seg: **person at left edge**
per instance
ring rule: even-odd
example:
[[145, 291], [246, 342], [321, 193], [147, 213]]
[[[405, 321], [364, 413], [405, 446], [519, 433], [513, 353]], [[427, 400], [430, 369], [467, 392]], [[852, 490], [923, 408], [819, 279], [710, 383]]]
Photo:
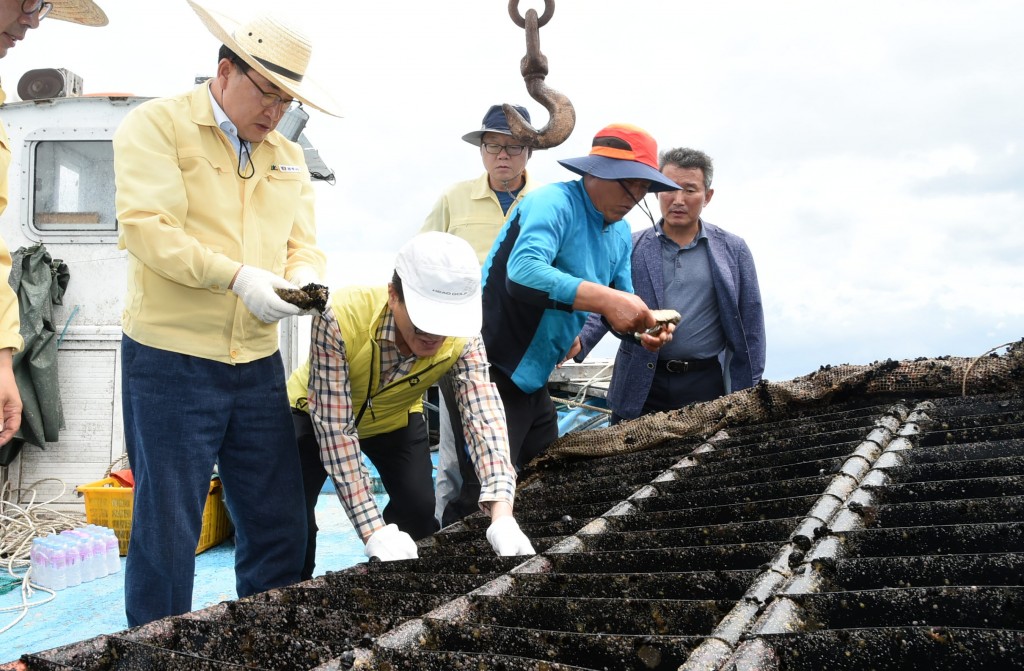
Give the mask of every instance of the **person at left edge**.
[[[6, 242], [0, 236], [0, 421], [0, 446], [5, 444], [17, 433], [21, 423], [22, 402], [13, 371], [13, 357], [25, 346], [20, 331], [20, 320], [17, 296], [8, 283], [12, 261]], [[103, 11], [90, 0], [55, 0], [49, 3], [38, 0], [0, 0], [0, 58], [5, 57], [10, 49], [26, 38], [28, 30], [38, 28], [45, 17], [90, 26], [105, 26], [108, 21]], [[8, 202], [8, 172], [12, 157], [9, 138], [5, 127], [0, 122], [0, 214], [5, 210]], [[6, 101], [6, 94], [0, 86], [0, 107]]]
[[335, 115], [333, 102], [304, 76], [313, 47], [303, 33], [275, 14], [260, 14], [240, 23], [189, 0], [207, 29], [221, 42], [215, 76], [184, 95], [145, 102], [127, 115], [113, 138], [119, 245], [128, 251], [128, 289], [123, 317], [122, 390], [126, 447], [135, 480], [133, 520], [125, 574], [125, 608], [130, 627], [191, 610], [195, 552], [211, 475], [216, 465], [235, 530], [236, 592], [240, 598], [300, 580], [305, 538], [301, 475], [286, 393], [277, 322], [301, 311], [278, 297], [274, 290], [319, 281], [326, 259], [316, 245], [312, 187], [302, 148], [274, 130], [288, 109], [301, 103]]
[[[329, 473], [343, 507], [364, 544], [366, 556], [389, 560], [417, 558], [416, 542], [440, 528], [435, 518], [431, 460], [422, 403], [423, 390], [444, 377], [451, 382], [473, 467], [482, 485], [476, 503], [492, 519], [485, 536], [496, 553], [504, 556], [534, 554], [534, 549], [512, 515], [516, 477], [510, 456], [504, 409], [496, 386], [489, 380], [488, 363], [481, 336], [481, 277], [476, 255], [469, 242], [448, 233], [433, 231], [416, 235], [399, 250], [391, 283], [386, 287], [346, 287], [332, 292], [329, 309], [313, 319], [310, 362], [293, 373], [287, 386], [303, 465], [309, 532], [304, 579], [313, 576], [317, 530], [313, 508]], [[364, 453], [377, 468], [390, 499], [383, 511], [379, 511], [362, 457]]]

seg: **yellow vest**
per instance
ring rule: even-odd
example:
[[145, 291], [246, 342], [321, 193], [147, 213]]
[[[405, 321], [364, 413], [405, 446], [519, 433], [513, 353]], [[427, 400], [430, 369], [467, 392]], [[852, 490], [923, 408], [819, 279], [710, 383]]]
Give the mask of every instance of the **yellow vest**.
[[[416, 359], [412, 371], [380, 388], [381, 366], [380, 348], [375, 338], [387, 310], [388, 288], [347, 287], [332, 292], [330, 304], [344, 343], [349, 370], [349, 390], [359, 436], [365, 438], [390, 432], [406, 427], [409, 413], [422, 412], [422, 396], [430, 386], [439, 380], [458, 361], [468, 339], [448, 337], [437, 353], [430, 357]], [[291, 407], [308, 412], [307, 399], [310, 364], [309, 359], [290, 376], [287, 387]]]

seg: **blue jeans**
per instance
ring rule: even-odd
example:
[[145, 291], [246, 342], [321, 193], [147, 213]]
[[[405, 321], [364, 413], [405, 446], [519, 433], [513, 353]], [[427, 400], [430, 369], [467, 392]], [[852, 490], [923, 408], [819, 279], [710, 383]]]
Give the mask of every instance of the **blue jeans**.
[[215, 463], [224, 487], [226, 503], [235, 527], [235, 567], [237, 596], [242, 597], [298, 582], [305, 552], [306, 526], [301, 475], [285, 386], [284, 366], [278, 353], [251, 363], [232, 365], [148, 347], [124, 336], [122, 340], [122, 398], [126, 448], [135, 480], [133, 520], [125, 574], [125, 610], [130, 627], [191, 610], [196, 548], [202, 528], [202, 515]]

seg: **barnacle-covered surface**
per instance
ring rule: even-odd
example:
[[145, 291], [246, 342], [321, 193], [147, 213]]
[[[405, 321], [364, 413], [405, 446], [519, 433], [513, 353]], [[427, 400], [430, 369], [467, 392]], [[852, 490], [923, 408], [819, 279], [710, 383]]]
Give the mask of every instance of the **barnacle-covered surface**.
[[757, 385], [705, 403], [693, 404], [672, 412], [656, 413], [593, 432], [569, 432], [556, 441], [547, 451], [548, 456], [600, 456], [647, 449], [663, 441], [691, 436], [710, 435], [719, 429], [733, 426], [754, 425], [783, 419], [805, 408], [824, 406], [849, 399], [891, 397], [923, 398], [942, 397], [970, 392], [974, 394], [1007, 391], [1024, 392], [1024, 340], [1012, 345], [1005, 355], [993, 355], [974, 358], [954, 357], [922, 358], [901, 361], [887, 360], [866, 365], [822, 366], [818, 371], [786, 381], [776, 382], [763, 380]]
[[515, 514], [540, 554], [532, 557], [495, 558], [484, 536], [488, 520], [477, 513], [421, 542], [419, 560], [366, 563], [304, 583], [124, 632], [22, 657], [21, 669], [210, 669], [553, 670], [916, 669], [1024, 669], [1024, 397], [1015, 389], [983, 393], [850, 394], [841, 399], [791, 406], [769, 420], [714, 427], [715, 431], [662, 439], [649, 448], [590, 458], [567, 456], [536, 461], [520, 480]]

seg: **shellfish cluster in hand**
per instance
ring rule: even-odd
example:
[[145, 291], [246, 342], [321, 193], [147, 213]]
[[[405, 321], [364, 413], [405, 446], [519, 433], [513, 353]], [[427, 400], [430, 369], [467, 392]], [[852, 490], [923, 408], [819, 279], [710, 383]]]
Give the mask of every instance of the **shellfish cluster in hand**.
[[329, 292], [326, 286], [314, 283], [310, 283], [298, 289], [289, 289], [275, 288], [275, 292], [280, 298], [305, 310], [314, 310], [322, 314], [326, 308]]
[[682, 318], [678, 311], [670, 309], [656, 309], [650, 311], [657, 322], [656, 325], [648, 329], [642, 333], [635, 333], [634, 338], [639, 342], [641, 334], [656, 335], [669, 324], [678, 324]]

